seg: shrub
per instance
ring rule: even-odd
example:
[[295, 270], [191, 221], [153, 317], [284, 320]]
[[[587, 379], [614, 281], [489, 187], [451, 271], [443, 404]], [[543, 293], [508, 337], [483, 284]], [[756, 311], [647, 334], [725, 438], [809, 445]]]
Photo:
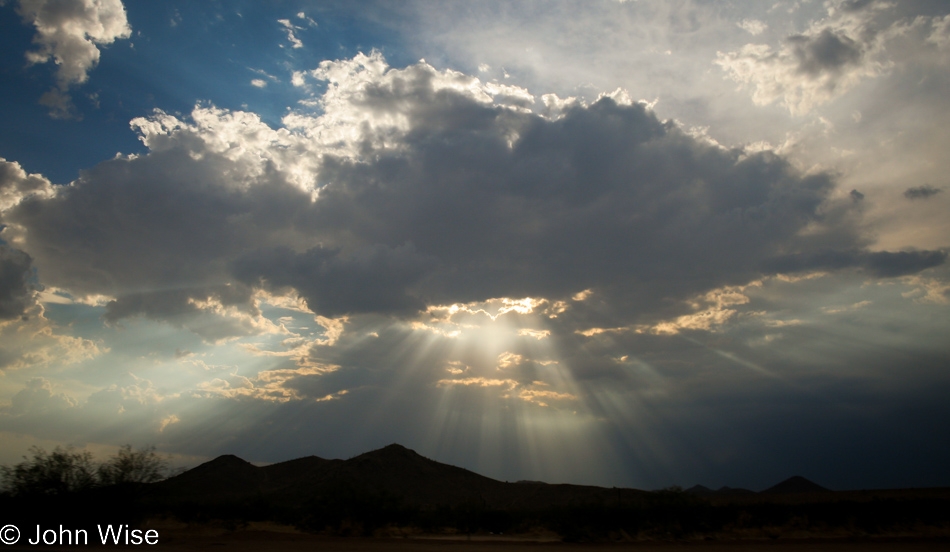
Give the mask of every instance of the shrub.
[[12, 467], [4, 466], [0, 468], [4, 490], [13, 496], [44, 495], [57, 495], [87, 490], [98, 485], [97, 471], [94, 466], [91, 453], [84, 451], [77, 451], [71, 447], [57, 447], [51, 454], [38, 447], [31, 447], [32, 457]]
[[5, 492], [13, 497], [63, 495], [85, 491], [99, 487], [126, 484], [152, 483], [163, 479], [167, 461], [156, 453], [153, 446], [137, 451], [127, 444], [112, 457], [98, 465], [93, 460], [92, 454], [87, 451], [78, 451], [71, 447], [57, 447], [50, 453], [39, 447], [31, 447], [32, 456], [13, 466], [0, 466], [0, 481]]

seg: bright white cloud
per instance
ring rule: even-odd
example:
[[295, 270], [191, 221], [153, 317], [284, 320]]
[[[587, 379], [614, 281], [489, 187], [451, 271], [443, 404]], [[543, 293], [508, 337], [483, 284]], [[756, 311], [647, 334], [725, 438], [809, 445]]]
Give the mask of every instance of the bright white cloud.
[[55, 192], [49, 180], [38, 174], [27, 174], [17, 162], [9, 162], [0, 157], [0, 213], [18, 204], [23, 200], [30, 197], [45, 198], [52, 197]]
[[37, 29], [33, 42], [40, 47], [25, 54], [29, 63], [45, 63], [51, 60], [55, 62], [58, 87], [47, 93], [41, 101], [51, 107], [53, 116], [68, 116], [71, 104], [66, 92], [71, 85], [84, 83], [88, 78], [88, 74], [98, 63], [100, 56], [99, 46], [112, 44], [116, 39], [130, 38], [131, 32], [121, 0], [71, 0], [65, 1], [43, 0], [21, 0], [17, 12]]
[[303, 44], [295, 34], [295, 31], [302, 30], [302, 28], [295, 25], [288, 19], [279, 19], [278, 23], [282, 25], [287, 35], [287, 39], [291, 44], [292, 48], [296, 49], [303, 48]]
[[765, 23], [755, 19], [743, 19], [737, 23], [737, 26], [755, 36], [762, 34], [769, 26]]

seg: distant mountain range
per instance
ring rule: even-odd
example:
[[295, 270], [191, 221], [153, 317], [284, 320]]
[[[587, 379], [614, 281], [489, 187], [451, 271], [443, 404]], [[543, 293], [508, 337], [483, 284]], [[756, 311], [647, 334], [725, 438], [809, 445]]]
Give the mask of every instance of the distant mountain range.
[[[610, 506], [641, 504], [653, 493], [641, 490], [525, 481], [510, 483], [495, 480], [464, 469], [430, 460], [397, 443], [345, 460], [330, 460], [312, 456], [260, 467], [232, 455], [225, 455], [155, 485], [155, 497], [166, 503], [220, 504], [259, 501], [290, 506], [339, 500], [343, 497], [357, 497], [368, 500], [391, 500], [405, 506], [427, 509], [470, 505], [479, 508], [497, 510], [532, 510], [556, 507], [571, 507], [588, 504]], [[793, 477], [764, 491], [769, 494], [824, 491], [828, 490], [801, 477]], [[717, 491], [697, 485], [684, 492], [696, 495], [755, 494], [749, 490], [724, 487]]]
[[396, 500], [405, 506], [424, 507], [473, 505], [482, 508], [505, 510], [595, 503], [618, 504], [637, 499], [647, 492], [630, 489], [609, 489], [600, 487], [532, 482], [505, 483], [464, 469], [430, 460], [397, 443], [347, 460], [329, 460], [312, 456], [260, 467], [232, 455], [222, 456], [155, 485], [156, 495], [167, 501], [201, 503], [220, 503], [256, 500], [285, 504], [301, 504], [344, 496]]
[[825, 492], [831, 491], [801, 476], [794, 476], [758, 493], [747, 489], [740, 488], [722, 487], [717, 490], [710, 489], [701, 485], [697, 485], [685, 490], [686, 493], [702, 496], [716, 495], [717, 496], [740, 495], [769, 494], [791, 494]]

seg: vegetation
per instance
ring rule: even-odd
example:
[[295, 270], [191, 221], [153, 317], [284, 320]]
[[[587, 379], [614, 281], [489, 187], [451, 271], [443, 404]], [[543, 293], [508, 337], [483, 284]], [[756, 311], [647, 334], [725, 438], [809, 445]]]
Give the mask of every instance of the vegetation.
[[136, 451], [129, 445], [125, 445], [111, 458], [99, 466], [98, 472], [100, 485], [116, 485], [153, 483], [164, 479], [167, 471], [167, 460], [157, 454], [153, 446]]
[[34, 447], [30, 449], [33, 455], [12, 467], [4, 466], [0, 467], [0, 474], [3, 490], [10, 495], [17, 497], [44, 495], [59, 495], [82, 491], [95, 487], [98, 483], [98, 474], [90, 453], [86, 451], [77, 451], [72, 448], [57, 447], [52, 453], [47, 453], [43, 448]]
[[58, 447], [50, 453], [39, 447], [31, 447], [32, 456], [13, 466], [0, 466], [0, 479], [3, 491], [7, 494], [16, 497], [54, 496], [80, 492], [102, 487], [151, 483], [164, 479], [168, 461], [156, 453], [154, 446], [135, 451], [130, 445], [125, 445], [113, 456], [97, 465], [89, 451], [78, 451], [71, 447]]
[[[90, 453], [71, 448], [31, 449], [32, 455], [12, 467], [0, 467], [0, 509], [8, 522], [56, 526], [67, 521], [75, 528], [106, 522], [136, 524], [150, 518], [170, 518], [192, 525], [239, 529], [256, 520], [291, 525], [307, 532], [346, 536], [408, 536], [422, 533], [452, 535], [495, 534], [558, 535], [565, 541], [748, 539], [921, 536], [950, 538], [950, 489], [894, 491], [699, 496], [675, 487], [653, 492], [568, 486], [507, 484], [468, 475], [452, 467], [390, 451], [376, 454], [387, 461], [372, 462], [301, 460], [258, 468], [234, 457], [223, 457], [163, 482], [167, 462], [151, 448], [135, 450], [128, 445], [103, 462], [96, 462]], [[459, 501], [457, 489], [477, 490]], [[424, 491], [433, 480], [444, 492]], [[396, 484], [412, 478], [411, 486]], [[390, 480], [378, 476], [388, 471]]]
[[114, 455], [101, 462], [95, 461], [91, 453], [70, 447], [58, 447], [51, 452], [38, 447], [32, 447], [30, 456], [13, 466], [0, 466], [0, 511], [5, 512], [5, 521], [16, 524], [56, 526], [67, 522], [75, 528], [94, 529], [95, 524], [104, 522], [136, 524], [147, 516], [148, 510], [142, 502], [152, 490], [151, 483], [164, 479], [167, 461], [151, 447], [137, 450], [125, 445]]

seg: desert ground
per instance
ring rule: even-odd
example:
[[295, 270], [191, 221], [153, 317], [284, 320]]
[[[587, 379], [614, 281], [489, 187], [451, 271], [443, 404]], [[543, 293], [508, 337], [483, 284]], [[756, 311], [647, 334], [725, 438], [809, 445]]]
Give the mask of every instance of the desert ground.
[[[226, 550], [230, 552], [258, 551], [279, 552], [313, 551], [326, 552], [610, 552], [614, 551], [649, 552], [707, 551], [712, 552], [887, 552], [943, 552], [950, 549], [950, 539], [938, 537], [930, 538], [868, 538], [707, 541], [595, 543], [569, 543], [485, 535], [481, 536], [448, 538], [442, 537], [387, 538], [329, 537], [298, 533], [249, 530], [217, 535], [177, 534], [162, 539], [147, 549], [186, 552], [202, 552]], [[111, 550], [135, 550], [144, 546], [105, 546], [95, 545], [94, 549]], [[35, 547], [15, 545], [5, 549], [11, 551], [30, 551]], [[74, 549], [73, 546], [43, 547], [50, 551]]]

